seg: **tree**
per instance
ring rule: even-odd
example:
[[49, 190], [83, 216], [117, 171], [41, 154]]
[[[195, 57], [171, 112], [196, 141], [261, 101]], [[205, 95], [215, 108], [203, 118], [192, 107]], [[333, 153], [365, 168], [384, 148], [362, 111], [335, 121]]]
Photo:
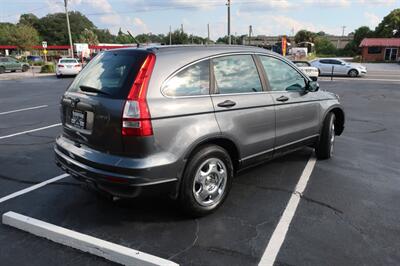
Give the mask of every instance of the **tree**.
[[111, 32], [107, 29], [93, 29], [93, 31], [96, 35], [98, 37], [98, 41], [101, 43], [115, 43], [116, 41], [116, 36], [110, 33]]
[[173, 44], [187, 44], [189, 43], [189, 39], [188, 34], [178, 29], [174, 31], [173, 31], [171, 35], [172, 43]]
[[[310, 31], [305, 30], [301, 30], [297, 32], [294, 38], [296, 43], [307, 42], [311, 42], [313, 43], [315, 39], [317, 36], [318, 35]], [[320, 34], [322, 37], [324, 33], [322, 32], [321, 32], [317, 34]]]
[[35, 28], [37, 28], [39, 24], [40, 19], [35, 15], [31, 13], [27, 13], [29, 14], [23, 14], [21, 15], [19, 20], [18, 25], [26, 25], [31, 26]]
[[10, 23], [0, 23], [0, 44], [8, 45], [12, 45], [13, 44], [11, 41], [11, 33], [13, 32], [15, 25], [14, 25]]
[[[65, 13], [56, 13], [52, 14], [49, 14], [44, 17], [40, 18], [37, 24], [33, 25], [39, 33], [41, 39], [47, 41], [51, 45], [57, 44], [64, 45], [69, 43]], [[73, 12], [69, 12], [69, 17], [71, 28], [71, 33], [73, 41], [78, 39], [79, 37], [85, 29], [92, 30], [97, 29], [94, 25], [87, 17], [76, 11], [71, 11]], [[25, 23], [25, 21], [31, 21], [25, 18], [29, 17], [25, 14], [21, 16], [22, 20], [21, 23]]]
[[99, 43], [97, 35], [91, 30], [87, 29], [85, 29], [79, 37], [77, 42], [86, 43], [90, 45], [97, 45]]
[[362, 26], [360, 27], [354, 31], [353, 36], [353, 40], [348, 43], [343, 50], [346, 54], [351, 55], [358, 54], [360, 51], [359, 45], [364, 38], [372, 37], [374, 36], [374, 32], [368, 27], [366, 26]]
[[374, 32], [367, 26], [362, 26], [360, 27], [354, 31], [354, 36], [353, 40], [355, 45], [358, 47], [363, 39], [368, 37], [372, 37], [374, 34]]
[[30, 50], [33, 45], [37, 45], [39, 42], [39, 36], [37, 31], [32, 27], [28, 25], [16, 25], [9, 23], [0, 23], [0, 44], [16, 45], [19, 50]]
[[[247, 35], [243, 35], [239, 37], [232, 35], [231, 36], [231, 43], [234, 44], [242, 44], [242, 41], [242, 40], [247, 39], [247, 43], [243, 43], [243, 44], [247, 45], [248, 43], [248, 37]], [[227, 35], [218, 38], [216, 42], [218, 44], [228, 44], [229, 39]]]
[[[138, 42], [143, 43], [165, 43], [167, 40], [166, 36], [164, 34], [160, 34], [156, 35], [151, 33], [142, 33], [144, 34], [140, 34], [135, 37]], [[166, 43], [169, 43], [169, 35], [168, 38], [168, 42]]]
[[332, 55], [336, 53], [336, 48], [328, 38], [321, 36], [320, 36], [315, 39], [315, 49], [317, 54], [330, 55]]
[[375, 29], [375, 35], [378, 37], [385, 37], [387, 38], [400, 37], [400, 8], [396, 9], [395, 9], [388, 14], [388, 15], [384, 17], [382, 21]]
[[116, 40], [116, 42], [120, 44], [124, 44], [135, 43], [135, 40], [128, 34], [123, 33], [121, 29], [122, 28], [120, 28], [117, 35]]

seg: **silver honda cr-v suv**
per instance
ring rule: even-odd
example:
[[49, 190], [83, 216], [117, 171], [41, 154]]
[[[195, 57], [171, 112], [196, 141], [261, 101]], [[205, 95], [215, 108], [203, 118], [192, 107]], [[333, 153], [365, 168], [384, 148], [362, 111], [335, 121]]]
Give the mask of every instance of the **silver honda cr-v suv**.
[[293, 64], [279, 55], [258, 48], [242, 46], [160, 46], [162, 47], [120, 49], [103, 52], [95, 57], [76, 78], [62, 97], [61, 104], [62, 134], [57, 138], [55, 147], [56, 161], [59, 166], [76, 178], [86, 182], [98, 190], [117, 197], [134, 197], [149, 187], [167, 187], [171, 196], [179, 201], [185, 211], [194, 216], [200, 216], [210, 213], [220, 206], [226, 198], [231, 187], [233, 178], [238, 171], [305, 146], [315, 147], [317, 158], [324, 159], [332, 157], [335, 136], [341, 134], [344, 128], [344, 112], [335, 94], [319, 90], [317, 83], [313, 82]]

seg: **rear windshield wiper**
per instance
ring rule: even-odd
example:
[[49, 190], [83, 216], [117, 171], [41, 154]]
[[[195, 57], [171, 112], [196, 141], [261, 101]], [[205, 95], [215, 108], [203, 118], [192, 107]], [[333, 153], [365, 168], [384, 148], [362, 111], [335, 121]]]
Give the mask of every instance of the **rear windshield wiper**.
[[106, 92], [93, 87], [84, 85], [80, 85], [79, 87], [82, 91], [91, 92], [97, 93], [105, 95], [109, 95], [111, 94]]

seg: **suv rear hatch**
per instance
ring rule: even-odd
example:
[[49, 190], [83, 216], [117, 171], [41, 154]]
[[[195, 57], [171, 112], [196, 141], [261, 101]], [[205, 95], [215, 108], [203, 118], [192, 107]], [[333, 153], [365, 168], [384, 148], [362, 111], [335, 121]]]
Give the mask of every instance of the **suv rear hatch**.
[[63, 125], [63, 136], [73, 141], [77, 147], [82, 144], [99, 151], [115, 154], [124, 154], [123, 136], [124, 131], [122, 125], [126, 107], [133, 89], [140, 75], [143, 71], [144, 65], [148, 64], [149, 58], [153, 59], [153, 67], [155, 57], [147, 51], [138, 49], [123, 49], [119, 50], [114, 50], [101, 53], [92, 60], [74, 80], [62, 98], [61, 103], [61, 117]]

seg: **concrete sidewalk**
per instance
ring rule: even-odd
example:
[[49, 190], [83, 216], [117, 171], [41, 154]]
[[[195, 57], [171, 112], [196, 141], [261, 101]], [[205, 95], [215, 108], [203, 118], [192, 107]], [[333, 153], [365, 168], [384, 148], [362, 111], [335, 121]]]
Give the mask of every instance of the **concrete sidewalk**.
[[16, 80], [28, 78], [42, 77], [47, 76], [55, 76], [55, 73], [40, 73], [41, 67], [39, 66], [33, 66], [26, 72], [16, 71], [18, 72], [7, 72], [0, 75], [0, 81], [3, 80]]

